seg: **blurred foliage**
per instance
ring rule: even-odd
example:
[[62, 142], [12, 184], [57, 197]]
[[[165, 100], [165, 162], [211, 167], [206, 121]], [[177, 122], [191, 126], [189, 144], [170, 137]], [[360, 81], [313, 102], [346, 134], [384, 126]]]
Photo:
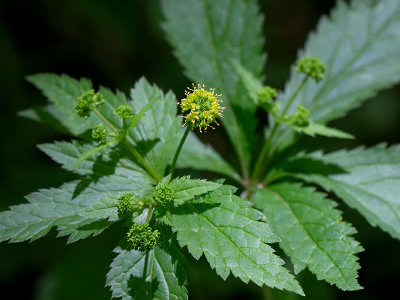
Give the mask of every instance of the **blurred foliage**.
[[[57, 186], [74, 176], [62, 170], [34, 146], [39, 143], [68, 138], [43, 125], [15, 116], [19, 110], [44, 104], [43, 96], [23, 79], [27, 75], [42, 72], [66, 73], [75, 77], [89, 76], [95, 84], [116, 87], [126, 92], [142, 74], [165, 90], [173, 89], [178, 97], [182, 97], [184, 89], [191, 83], [182, 75], [182, 69], [173, 56], [160, 27], [162, 19], [159, 2], [155, 0], [122, 1], [84, 0], [56, 1], [0, 0], [0, 61], [1, 115], [0, 119], [1, 137], [0, 160], [0, 209], [22, 202], [24, 195], [42, 187]], [[123, 235], [115, 228], [110, 228], [106, 235], [66, 246], [66, 239], [55, 239], [55, 234], [29, 244], [1, 244], [0, 287], [4, 300], [9, 294], [14, 299], [108, 299], [111, 295], [105, 287], [104, 277], [113, 256], [112, 247]], [[345, 293], [313, 278], [306, 270], [300, 274], [300, 281], [307, 295], [306, 299], [379, 299], [382, 291], [395, 292], [400, 266], [400, 244], [381, 231], [368, 225], [358, 214], [343, 205], [339, 205], [345, 216], [359, 231], [356, 237], [367, 250], [360, 254], [361, 264], [360, 283], [367, 288], [362, 291]], [[323, 1], [313, 0], [299, 1], [291, 0], [285, 1], [260, 1], [265, 17], [264, 30], [268, 55], [266, 74], [268, 84], [281, 89], [289, 76], [289, 66], [295, 59], [297, 51], [322, 14], [327, 14], [334, 4], [335, 0]], [[334, 122], [332, 126], [355, 135], [356, 140], [344, 142], [348, 148], [360, 144], [374, 145], [381, 142], [398, 143], [400, 139], [397, 131], [400, 124], [400, 86], [384, 92], [347, 116]], [[204, 258], [196, 261], [188, 256], [187, 269], [191, 299], [292, 299], [300, 297], [270, 289], [261, 289], [252, 284], [247, 285], [231, 276], [225, 282], [206, 265]], [[207, 133], [207, 139], [229, 160], [230, 152], [222, 129]], [[326, 150], [338, 149], [337, 140], [307, 138], [303, 141], [313, 149], [323, 142]], [[266, 122], [265, 116], [260, 110], [256, 115]]]

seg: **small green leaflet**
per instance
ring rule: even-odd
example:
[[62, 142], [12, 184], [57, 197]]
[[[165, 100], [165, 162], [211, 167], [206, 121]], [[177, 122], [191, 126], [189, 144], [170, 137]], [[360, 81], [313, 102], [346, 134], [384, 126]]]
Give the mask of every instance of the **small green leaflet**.
[[364, 249], [350, 236], [357, 231], [341, 219], [341, 212], [335, 209], [336, 203], [325, 198], [324, 194], [315, 191], [314, 189], [291, 183], [281, 183], [258, 190], [254, 196], [253, 201], [256, 206], [263, 211], [274, 232], [281, 238], [280, 246], [291, 259], [294, 265], [295, 273], [300, 273], [306, 266], [315, 274], [319, 280], [323, 279], [332, 284], [336, 285], [343, 290], [357, 290], [362, 288], [357, 281], [357, 270], [360, 268], [356, 254]]
[[265, 284], [269, 286], [296, 292], [303, 295], [302, 289], [288, 270], [282, 267], [283, 261], [274, 254], [274, 250], [267, 244], [279, 241], [267, 224], [260, 221], [263, 217], [260, 212], [252, 208], [250, 203], [234, 195], [235, 188], [228, 186], [223, 186], [218, 189], [197, 198], [170, 211], [161, 220], [172, 226], [177, 233], [177, 239], [181, 247], [187, 246], [189, 252], [198, 260], [203, 253], [211, 267], [216, 269], [217, 274], [226, 279], [230, 273], [246, 282], [252, 281], [261, 286]]
[[[342, 199], [351, 207], [357, 209], [373, 226], [377, 225], [382, 229], [390, 234], [394, 238], [400, 239], [400, 204], [398, 195], [400, 195], [400, 145], [395, 145], [388, 148], [382, 144], [368, 149], [360, 148], [349, 151], [340, 151], [327, 154], [316, 153], [308, 156], [323, 163], [336, 165], [344, 170], [344, 172], [331, 174], [326, 177], [318, 173], [318, 169], [307, 173], [297, 173], [295, 169], [292, 170], [291, 175], [319, 185], [329, 191], [333, 191], [338, 197]], [[295, 158], [292, 163], [297, 163]]]
[[220, 187], [222, 185], [219, 183], [217, 183], [199, 179], [192, 179], [188, 176], [177, 178], [172, 180], [169, 184], [171, 188], [175, 191], [175, 198], [174, 202], [176, 205], [180, 205], [189, 200], [191, 200], [198, 196], [214, 190]]
[[183, 256], [177, 248], [170, 242], [166, 242], [166, 247], [156, 246], [153, 250], [146, 252], [141, 252], [134, 250], [124, 250], [119, 247], [113, 251], [118, 254], [110, 266], [110, 270], [107, 275], [107, 286], [110, 286], [113, 298], [122, 298], [123, 300], [134, 299], [158, 299], [162, 300], [167, 299], [187, 299], [187, 291], [185, 287], [186, 279], [183, 269], [179, 263], [183, 260]]
[[175, 54], [183, 66], [188, 77], [196, 83], [204, 83], [210, 88], [215, 88], [217, 92], [222, 94], [223, 104], [227, 108], [224, 112], [223, 122], [228, 126], [224, 126], [241, 161], [242, 170], [246, 170], [250, 163], [250, 155], [253, 147], [254, 137], [253, 133], [256, 125], [254, 114], [257, 105], [248, 97], [244, 86], [240, 81], [233, 65], [234, 60], [238, 62], [258, 77], [262, 72], [266, 56], [262, 52], [263, 45], [262, 30], [262, 24], [263, 18], [259, 12], [257, 1], [253, 0], [188, 0], [184, 1], [176, 0], [167, 0], [161, 2], [166, 20], [163, 26], [170, 44], [175, 47]]
[[317, 135], [328, 137], [340, 138], [347, 139], [352, 139], [355, 137], [352, 135], [347, 133], [340, 130], [328, 127], [322, 124], [315, 123], [313, 122], [309, 122], [307, 126], [303, 126], [289, 125], [298, 132], [306, 134], [313, 137]]

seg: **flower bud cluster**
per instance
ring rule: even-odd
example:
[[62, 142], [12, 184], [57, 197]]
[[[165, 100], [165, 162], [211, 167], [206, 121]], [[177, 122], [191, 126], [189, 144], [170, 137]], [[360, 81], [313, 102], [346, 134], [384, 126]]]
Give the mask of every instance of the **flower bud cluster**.
[[107, 138], [109, 133], [109, 130], [105, 128], [102, 124], [99, 124], [95, 126], [92, 131], [92, 139], [96, 142], [101, 145], [105, 144], [107, 142]]
[[155, 245], [159, 243], [160, 234], [158, 230], [153, 230], [147, 223], [141, 224], [134, 223], [129, 230], [127, 234], [127, 240], [131, 248], [141, 251], [144, 251], [153, 249]]
[[90, 89], [77, 98], [77, 101], [75, 106], [75, 110], [78, 115], [85, 118], [89, 117], [90, 114], [94, 108], [99, 107], [104, 103], [104, 97], [99, 93], [95, 93], [94, 89]]
[[292, 125], [299, 126], [303, 127], [308, 125], [309, 123], [310, 112], [308, 109], [301, 105], [298, 105], [297, 108], [297, 112], [294, 114], [288, 117], [287, 122], [288, 124]]
[[123, 119], [125, 119], [133, 117], [133, 110], [131, 106], [127, 105], [119, 105], [113, 112], [113, 114], [118, 116]]
[[160, 184], [156, 186], [154, 190], [153, 197], [155, 202], [160, 204], [165, 207], [169, 207], [173, 205], [174, 204], [175, 192], [168, 184], [164, 183], [160, 183]]
[[264, 86], [257, 92], [257, 96], [258, 104], [266, 111], [275, 114], [278, 112], [278, 108], [276, 104], [273, 100], [277, 97], [277, 91], [273, 88], [269, 86]]
[[296, 70], [309, 76], [315, 80], [317, 82], [318, 82], [324, 78], [325, 72], [325, 67], [323, 63], [319, 60], [313, 57], [304, 57], [298, 62]]
[[180, 103], [181, 109], [183, 113], [187, 113], [185, 117], [185, 124], [189, 124], [192, 128], [199, 128], [201, 132], [209, 127], [214, 128], [210, 125], [215, 122], [218, 126], [217, 120], [218, 116], [223, 117], [222, 113], [225, 108], [219, 105], [223, 101], [218, 98], [223, 95], [215, 94], [215, 89], [207, 90], [205, 86], [198, 84], [196, 88], [193, 83], [193, 89], [188, 89], [185, 93], [186, 98], [182, 99]]

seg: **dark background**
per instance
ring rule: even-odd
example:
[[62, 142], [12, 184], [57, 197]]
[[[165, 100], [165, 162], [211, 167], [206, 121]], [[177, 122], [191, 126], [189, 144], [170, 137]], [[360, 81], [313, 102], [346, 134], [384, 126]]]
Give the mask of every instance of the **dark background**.
[[[0, 169], [0, 210], [5, 210], [10, 205], [21, 203], [24, 195], [37, 189], [58, 185], [75, 177], [60, 168], [36, 148], [36, 144], [69, 138], [43, 125], [16, 116], [19, 110], [44, 104], [46, 99], [23, 79], [27, 75], [42, 72], [66, 73], [75, 77], [89, 77], [96, 83], [127, 92], [142, 74], [165, 90], [172, 89], [179, 98], [190, 83], [182, 74], [182, 69], [172, 54], [160, 27], [162, 20], [159, 2], [155, 0], [123, 1], [85, 0], [61, 1], [41, 0], [37, 1], [1, 0], [0, 5], [0, 127], [1, 136]], [[11, 244], [1, 243], [0, 248], [0, 299], [108, 299], [111, 295], [105, 286], [105, 276], [113, 256], [111, 250], [123, 234], [117, 227], [98, 237], [67, 245], [65, 238], [56, 239], [54, 231], [47, 237], [31, 243]], [[360, 282], [366, 290], [355, 292], [342, 292], [317, 279], [307, 271], [303, 271], [299, 277], [308, 299], [378, 299], [383, 297], [383, 292], [396, 292], [400, 267], [400, 243], [391, 239], [388, 234], [370, 226], [356, 213], [340, 203], [345, 219], [353, 223], [360, 232], [355, 236], [367, 250], [360, 254]], [[281, 89], [289, 75], [290, 64], [295, 60], [297, 49], [302, 46], [310, 30], [314, 29], [320, 16], [329, 12], [336, 1], [302, 0], [260, 1], [265, 18], [264, 30], [268, 55], [266, 74], [268, 83]], [[384, 92], [344, 118], [331, 124], [357, 136], [355, 141], [337, 145], [337, 140], [317, 139], [313, 143], [322, 143], [327, 150], [340, 146], [353, 147], [359, 144], [372, 145], [386, 141], [391, 144], [399, 142], [398, 130], [400, 123], [400, 86]], [[289, 300], [293, 295], [259, 288], [253, 284], [246, 285], [230, 276], [224, 283], [208, 266], [203, 258], [198, 262], [187, 256], [186, 270], [188, 274], [190, 299], [259, 299], [263, 296]], [[227, 155], [227, 147], [222, 129], [207, 136], [221, 153]]]

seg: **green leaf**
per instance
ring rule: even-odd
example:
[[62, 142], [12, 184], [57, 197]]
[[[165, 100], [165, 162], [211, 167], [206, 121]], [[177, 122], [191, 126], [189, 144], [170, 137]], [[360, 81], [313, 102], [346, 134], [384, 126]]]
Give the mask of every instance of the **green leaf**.
[[155, 86], [150, 85], [143, 77], [135, 84], [135, 88], [131, 90], [132, 105], [135, 110], [139, 111], [149, 103], [155, 99], [160, 98], [155, 105], [152, 105], [144, 116], [138, 122], [134, 127], [129, 130], [129, 134], [137, 145], [138, 149], [160, 174], [164, 174], [166, 167], [175, 151], [181, 137], [181, 120], [176, 116], [177, 110], [176, 105], [177, 101], [174, 95], [170, 92], [164, 95], [162, 91]]
[[87, 119], [84, 120], [75, 113], [75, 106], [76, 98], [86, 91], [92, 88], [92, 84], [88, 79], [83, 78], [79, 81], [64, 74], [63, 75], [59, 75], [47, 73], [39, 74], [28, 76], [27, 80], [36, 86], [48, 99], [53, 105], [62, 124], [71, 132], [75, 135], [78, 135], [92, 128], [99, 123], [97, 117], [92, 115]]
[[[302, 105], [310, 109], [313, 122], [326, 123], [331, 120], [345, 115], [348, 111], [357, 107], [365, 100], [372, 97], [380, 90], [390, 87], [400, 80], [400, 35], [400, 2], [396, 0], [384, 0], [380, 1], [368, 0], [353, 0], [350, 5], [343, 1], [339, 1], [337, 6], [332, 12], [329, 18], [323, 17], [319, 23], [316, 32], [311, 34], [306, 43], [304, 50], [299, 53], [299, 58], [306, 56], [318, 57], [326, 66], [326, 76], [319, 84], [310, 79], [300, 92], [291, 106], [288, 112], [294, 113], [297, 105]], [[284, 94], [280, 97], [284, 106], [304, 76], [293, 69], [291, 78], [285, 89]], [[280, 129], [276, 135], [280, 142], [290, 135], [290, 130], [286, 127]]]
[[317, 135], [328, 137], [340, 138], [347, 139], [352, 139], [355, 137], [352, 135], [347, 133], [340, 130], [331, 128], [319, 123], [309, 122], [307, 126], [303, 126], [289, 125], [297, 131], [301, 133], [303, 133], [313, 137]]
[[63, 116], [61, 113], [56, 110], [54, 105], [50, 104], [42, 107], [36, 107], [23, 110], [19, 111], [17, 115], [34, 121], [43, 123], [51, 126], [55, 129], [65, 134], [70, 134], [69, 130], [61, 123]]
[[190, 168], [198, 170], [205, 170], [225, 175], [232, 178], [238, 178], [238, 174], [211, 146], [203, 143], [197, 138], [195, 134], [191, 132], [188, 136], [186, 141], [184, 144], [177, 162], [177, 168]]
[[118, 254], [112, 263], [111, 268], [107, 275], [107, 285], [111, 288], [113, 297], [117, 298], [128, 299], [187, 299], [187, 291], [185, 287], [186, 280], [184, 272], [180, 264], [183, 259], [182, 255], [177, 248], [168, 243], [168, 249], [158, 246], [146, 253], [133, 250], [124, 250], [119, 247], [114, 250]]
[[222, 184], [199, 179], [192, 179], [188, 176], [184, 177], [176, 178], [171, 181], [169, 185], [175, 192], [175, 198], [174, 200], [175, 204], [180, 205], [186, 201], [194, 199], [197, 196], [201, 195], [219, 188]]
[[362, 288], [357, 281], [357, 270], [360, 268], [356, 254], [364, 249], [350, 236], [357, 232], [352, 226], [341, 219], [341, 212], [335, 209], [336, 205], [334, 201], [325, 198], [324, 194], [317, 192], [312, 188], [303, 187], [298, 184], [282, 183], [258, 190], [255, 195], [253, 201], [256, 206], [263, 211], [274, 232], [281, 238], [280, 246], [291, 259], [297, 274], [307, 266], [312, 273], [316, 274], [319, 280], [323, 279], [332, 284], [336, 285], [343, 290], [357, 290]]
[[400, 204], [398, 196], [400, 193], [400, 145], [396, 145], [388, 148], [383, 144], [368, 149], [358, 148], [351, 151], [339, 151], [324, 155], [317, 153], [311, 157], [325, 163], [337, 165], [345, 171], [342, 173], [336, 173], [328, 175], [327, 177], [317, 173], [317, 170], [313, 172], [300, 174], [292, 173], [292, 175], [318, 184], [328, 191], [333, 191], [338, 197], [343, 199], [349, 206], [358, 210], [369, 222], [373, 226], [377, 225], [382, 229], [390, 234], [394, 238], [400, 239]]
[[19, 242], [27, 240], [35, 240], [47, 234], [53, 226], [59, 230], [58, 236], [63, 236], [70, 235], [68, 242], [73, 242], [79, 239], [98, 234], [112, 224], [106, 220], [99, 221], [95, 218], [83, 216], [82, 213], [94, 205], [100, 203], [106, 198], [117, 199], [122, 194], [126, 192], [131, 192], [137, 196], [144, 195], [153, 189], [149, 182], [145, 183], [139, 178], [140, 183], [136, 181], [135, 177], [126, 177], [115, 175], [100, 178], [96, 183], [92, 182], [79, 181], [63, 184], [60, 188], [44, 189], [26, 196], [29, 203], [10, 207], [11, 210], [0, 212], [0, 241], [10, 240], [12, 242]]
[[52, 158], [56, 162], [61, 164], [63, 168], [81, 175], [91, 175], [97, 178], [103, 176], [114, 174], [129, 177], [134, 177], [136, 182], [138, 183], [138, 187], [152, 180], [146, 172], [140, 167], [124, 156], [124, 152], [121, 153], [121, 149], [116, 148], [116, 149], [105, 148], [96, 156], [89, 157], [81, 163], [75, 169], [74, 166], [76, 163], [84, 154], [93, 149], [93, 145], [81, 143], [76, 141], [70, 142], [57, 142], [38, 145], [38, 148]]
[[244, 86], [240, 81], [233, 64], [235, 60], [256, 76], [260, 77], [266, 57], [262, 54], [263, 42], [261, 33], [263, 19], [259, 12], [257, 1], [233, 0], [214, 1], [210, 0], [192, 0], [188, 1], [168, 0], [161, 2], [167, 20], [163, 27], [167, 34], [168, 40], [175, 48], [175, 54], [183, 66], [188, 77], [195, 82], [203, 83], [223, 94], [224, 106], [228, 107], [224, 112], [225, 128], [240, 159], [243, 170], [248, 169], [254, 135], [252, 134], [256, 125], [254, 114], [256, 107], [253, 101], [248, 97]]
[[161, 220], [172, 226], [177, 233], [177, 238], [181, 247], [187, 246], [188, 250], [197, 260], [204, 254], [210, 265], [224, 280], [231, 273], [245, 282], [252, 281], [261, 286], [265, 284], [269, 286], [296, 292], [303, 295], [303, 291], [293, 276], [282, 266], [284, 262], [274, 254], [274, 250], [267, 244], [279, 241], [266, 223], [260, 221], [263, 217], [262, 213], [252, 208], [250, 203], [234, 195], [235, 188], [228, 186], [224, 186], [184, 204], [168, 212]]

